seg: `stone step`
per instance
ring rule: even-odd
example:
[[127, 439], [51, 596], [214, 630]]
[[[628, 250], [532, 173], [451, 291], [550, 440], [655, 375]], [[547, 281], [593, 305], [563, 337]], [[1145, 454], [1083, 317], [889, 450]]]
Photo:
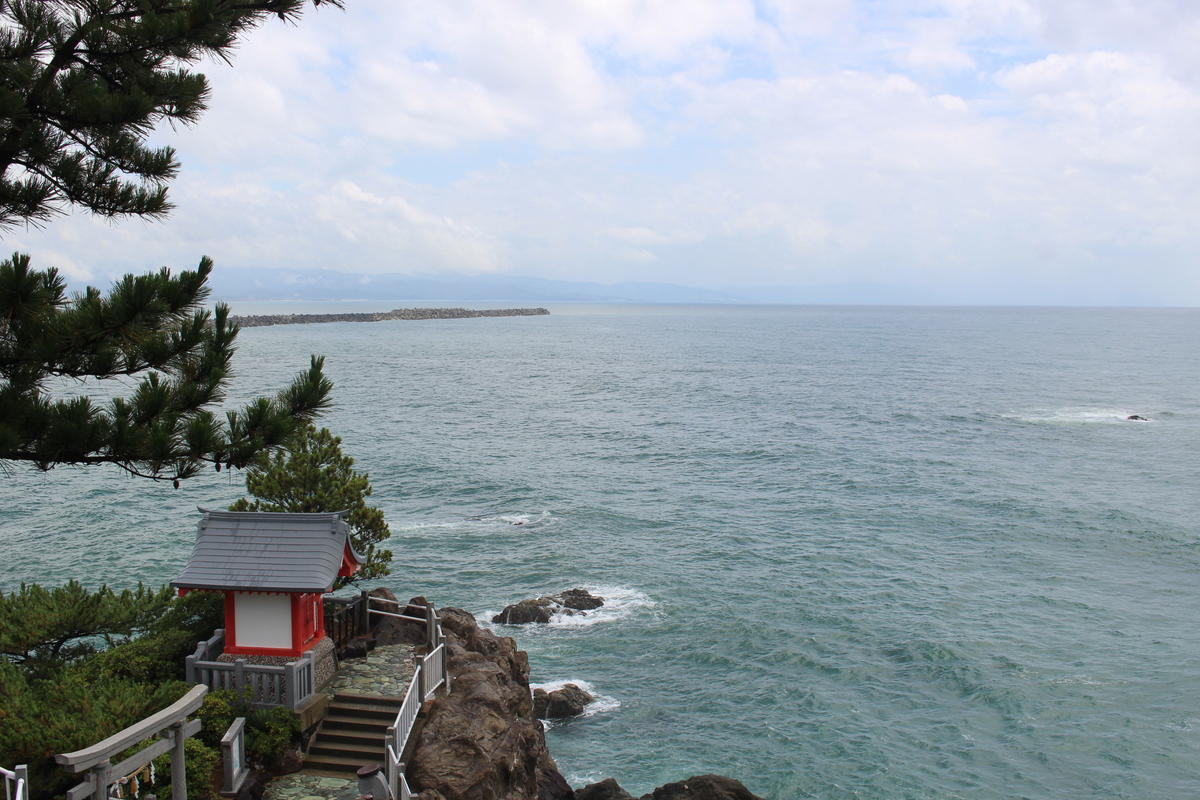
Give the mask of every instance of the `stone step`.
[[326, 741], [320, 736], [310, 747], [309, 752], [305, 758], [305, 764], [309, 763], [314, 758], [332, 758], [346, 760], [382, 761], [384, 757], [383, 741], [381, 740], [373, 746], [353, 743]]
[[381, 755], [370, 758], [355, 758], [351, 759], [338, 757], [330, 757], [324, 756], [304, 759], [305, 768], [315, 770], [332, 773], [354, 775], [358, 769], [369, 764], [377, 764], [382, 762]]
[[323, 731], [332, 728], [342, 730], [348, 729], [384, 733], [392, 720], [386, 720], [379, 718], [366, 718], [355, 715], [333, 714], [327, 714], [323, 722]]
[[375, 695], [367, 695], [339, 692], [333, 696], [333, 702], [344, 702], [352, 704], [359, 704], [381, 706], [392, 706], [398, 709], [403, 703], [403, 697], [398, 697]]
[[366, 719], [377, 719], [389, 724], [397, 715], [399, 708], [386, 706], [370, 706], [344, 703], [335, 700], [327, 707], [326, 715], [333, 715], [355, 717]]
[[322, 726], [317, 738], [322, 742], [328, 741], [337, 741], [349, 743], [360, 743], [381, 749], [386, 736], [386, 729], [371, 730], [359, 729], [347, 729], [331, 728]]

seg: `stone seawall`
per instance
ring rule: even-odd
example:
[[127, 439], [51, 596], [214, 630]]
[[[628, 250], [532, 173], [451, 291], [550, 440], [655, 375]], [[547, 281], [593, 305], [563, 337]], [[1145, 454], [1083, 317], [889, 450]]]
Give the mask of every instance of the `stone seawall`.
[[419, 308], [395, 309], [385, 312], [325, 314], [292, 314], [231, 316], [231, 320], [244, 328], [291, 324], [306, 324], [336, 322], [371, 322], [397, 320], [457, 319], [468, 318], [547, 315], [551, 313], [545, 308], [484, 309], [446, 308]]

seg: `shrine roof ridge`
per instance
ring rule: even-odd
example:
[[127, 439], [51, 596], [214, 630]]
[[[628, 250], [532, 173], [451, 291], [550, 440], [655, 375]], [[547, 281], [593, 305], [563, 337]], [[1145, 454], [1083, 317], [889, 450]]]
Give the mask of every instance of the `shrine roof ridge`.
[[267, 515], [275, 519], [283, 519], [294, 518], [298, 520], [315, 520], [331, 518], [345, 519], [349, 512], [348, 510], [329, 512], [284, 512], [262, 511], [235, 511], [220, 509], [208, 509], [198, 505], [196, 509], [207, 517], [214, 518], [246, 519], [253, 518], [260, 518]]
[[349, 574], [366, 560], [353, 549], [345, 512], [238, 512], [198, 508], [203, 515], [198, 522], [195, 549], [183, 571], [171, 585], [178, 589], [257, 590], [307, 593], [329, 591], [340, 574]]

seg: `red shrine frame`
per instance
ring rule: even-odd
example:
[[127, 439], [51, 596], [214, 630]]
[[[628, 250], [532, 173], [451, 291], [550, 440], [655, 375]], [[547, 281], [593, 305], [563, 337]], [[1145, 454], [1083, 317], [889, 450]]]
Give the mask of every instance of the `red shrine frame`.
[[272, 648], [237, 645], [235, 602], [235, 593], [255, 593], [244, 590], [225, 590], [224, 604], [226, 629], [223, 653], [234, 655], [276, 656], [298, 658], [325, 636], [322, 593], [289, 593], [290, 605], [292, 648]]

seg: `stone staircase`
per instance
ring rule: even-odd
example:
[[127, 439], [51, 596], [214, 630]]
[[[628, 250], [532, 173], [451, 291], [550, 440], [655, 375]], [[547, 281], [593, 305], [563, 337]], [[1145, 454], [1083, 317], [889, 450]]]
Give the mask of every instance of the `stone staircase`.
[[387, 728], [392, 724], [403, 702], [402, 698], [337, 693], [328, 706], [323, 720], [310, 742], [304, 761], [305, 771], [352, 776], [361, 766], [384, 763], [384, 745]]

